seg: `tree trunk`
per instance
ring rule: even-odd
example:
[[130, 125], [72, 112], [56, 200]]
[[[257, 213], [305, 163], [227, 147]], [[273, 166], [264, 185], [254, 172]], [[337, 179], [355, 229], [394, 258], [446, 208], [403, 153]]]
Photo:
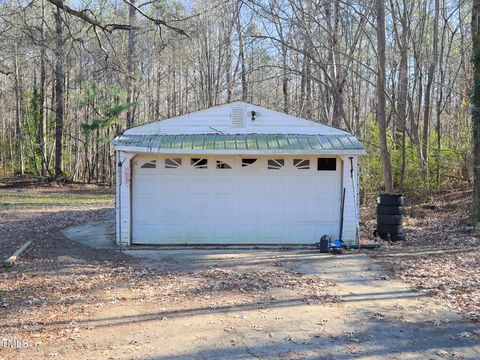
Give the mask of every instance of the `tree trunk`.
[[20, 173], [23, 177], [25, 171], [24, 150], [23, 141], [21, 120], [22, 114], [22, 101], [21, 99], [22, 95], [20, 79], [20, 75], [18, 67], [18, 58], [17, 45], [15, 44], [14, 72], [15, 82], [15, 109], [16, 109], [15, 113], [16, 135], [20, 158]]
[[428, 181], [429, 183], [428, 156], [429, 132], [429, 125], [431, 109], [431, 100], [432, 86], [434, 81], [437, 58], [438, 29], [439, 7], [439, 0], [435, 0], [435, 9], [433, 29], [433, 51], [428, 70], [427, 81], [425, 92], [424, 106], [423, 123], [423, 138], [422, 147], [423, 167], [422, 171], [428, 188]]
[[42, 48], [40, 54], [40, 70], [39, 93], [38, 105], [39, 107], [39, 119], [38, 140], [41, 159], [41, 170], [42, 176], [46, 176], [48, 172], [48, 166], [46, 158], [47, 151], [46, 148], [46, 120], [44, 107], [45, 105], [45, 83], [46, 79], [45, 58], [45, 49], [42, 43]]
[[408, 24], [408, 16], [406, 4], [404, 4], [403, 7], [401, 23], [402, 29], [400, 36], [400, 53], [399, 76], [397, 108], [398, 119], [402, 134], [401, 136], [402, 156], [399, 187], [402, 192], [403, 190], [406, 167], [406, 135], [407, 113], [407, 102], [408, 80], [408, 46], [407, 42]]
[[230, 103], [232, 99], [233, 82], [232, 79], [232, 43], [231, 39], [233, 23], [229, 23], [229, 28], [227, 29], [225, 38], [226, 44], [225, 66], [226, 76], [226, 91], [227, 89], [226, 103]]
[[311, 75], [311, 66], [312, 66], [311, 62], [310, 57], [307, 56], [305, 59], [306, 64], [305, 65], [305, 109], [304, 114], [305, 112], [306, 117], [310, 119], [312, 116], [312, 102], [311, 97], [312, 93], [311, 82], [312, 84]]
[[325, 2], [325, 14], [328, 32], [328, 60], [330, 64], [330, 76], [332, 80], [332, 86], [331, 91], [333, 98], [332, 120], [331, 121], [332, 126], [339, 128], [342, 126], [342, 120], [344, 117], [344, 112], [343, 108], [344, 104], [343, 95], [344, 77], [341, 70], [340, 63], [339, 38], [340, 34], [339, 26], [340, 24], [340, 0], [330, 1], [331, 0]]
[[379, 129], [379, 144], [384, 175], [384, 181], [385, 191], [389, 193], [393, 192], [393, 186], [391, 164], [390, 155], [387, 144], [386, 131], [386, 107], [385, 84], [386, 63], [385, 54], [386, 39], [385, 36], [385, 0], [376, 0], [377, 36], [377, 65], [376, 88], [376, 95], [377, 99], [376, 110], [376, 118]]
[[41, 28], [40, 68], [39, 93], [38, 103], [39, 113], [39, 119], [38, 138], [39, 150], [41, 158], [41, 172], [42, 176], [46, 176], [48, 171], [48, 167], [46, 159], [47, 150], [46, 149], [46, 125], [45, 108], [44, 110], [45, 102], [45, 93], [46, 71], [45, 64], [46, 54], [45, 35], [44, 37], [45, 25], [44, 26], [45, 18], [45, 0], [42, 0], [42, 21]]
[[247, 101], [248, 92], [246, 76], [246, 70], [244, 44], [244, 40], [243, 33], [240, 20], [241, 18], [240, 14], [241, 12], [241, 4], [237, 6], [236, 20], [237, 18], [236, 24], [238, 36], [238, 42], [239, 58], [241, 70], [240, 71], [241, 80], [242, 88], [242, 100]]
[[[444, 94], [444, 87], [439, 85], [436, 106], [436, 121], [437, 143], [436, 170], [436, 183], [437, 189], [439, 189], [441, 180], [440, 176], [441, 168], [440, 164], [441, 162], [442, 133], [441, 122], [442, 105]], [[440, 84], [444, 84], [445, 80], [445, 70], [443, 67], [443, 62], [445, 43], [445, 35], [447, 27], [447, 23], [445, 21], [443, 28], [440, 45], [440, 51], [438, 55], [438, 66], [440, 78], [439, 80]], [[446, 10], [445, 5], [445, 0], [442, 0], [442, 12], [445, 19], [445, 14]]]
[[[129, 30], [128, 37], [128, 44], [127, 67], [127, 82], [126, 87], [128, 108], [126, 116], [126, 124], [127, 128], [131, 127], [134, 123], [134, 112], [132, 104], [134, 103], [135, 74], [136, 70], [135, 52], [136, 44], [136, 30], [132, 28]], [[130, 5], [129, 9], [128, 22], [130, 26], [135, 26], [136, 22], [136, 11], [134, 7]], [[131, 4], [135, 6], [135, 0], [130, 0]]]
[[480, 0], [473, 0], [471, 30], [472, 28], [472, 52], [473, 74], [473, 86], [471, 100], [472, 132], [474, 167], [474, 217], [477, 229], [480, 225], [480, 31], [479, 18]]
[[63, 26], [62, 22], [61, 9], [57, 8], [55, 13], [56, 33], [56, 47], [55, 54], [56, 58], [55, 71], [55, 178], [59, 178], [63, 173], [63, 131], [64, 109], [64, 74], [65, 54], [65, 50], [63, 34]]
[[283, 74], [282, 83], [283, 105], [283, 111], [288, 114], [289, 108], [289, 79], [287, 65], [287, 49], [282, 43], [282, 58]]
[[162, 88], [161, 79], [161, 71], [157, 65], [156, 83], [155, 86], [156, 90], [155, 109], [155, 120], [159, 120], [160, 118], [160, 111], [161, 91], [161, 86]]

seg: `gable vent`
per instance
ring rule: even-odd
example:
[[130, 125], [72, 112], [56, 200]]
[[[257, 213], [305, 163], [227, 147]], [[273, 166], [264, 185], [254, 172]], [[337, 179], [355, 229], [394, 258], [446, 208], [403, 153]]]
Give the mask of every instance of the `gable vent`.
[[232, 120], [232, 127], [240, 128], [241, 127], [245, 127], [245, 108], [241, 107], [234, 107], [232, 110], [231, 116]]

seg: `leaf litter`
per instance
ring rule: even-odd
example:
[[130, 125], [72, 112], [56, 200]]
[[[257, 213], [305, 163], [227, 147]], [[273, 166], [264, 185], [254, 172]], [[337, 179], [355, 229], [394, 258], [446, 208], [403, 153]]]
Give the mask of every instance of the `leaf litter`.
[[[474, 321], [480, 321], [480, 239], [475, 233], [469, 217], [469, 202], [472, 196], [469, 191], [451, 191], [446, 193], [437, 194], [425, 202], [406, 206], [404, 223], [406, 238], [404, 242], [386, 244], [374, 256], [382, 265], [388, 269], [391, 277], [397, 278], [409, 283], [416, 289], [434, 297], [440, 303]], [[375, 214], [370, 214], [370, 219], [364, 228], [365, 242], [376, 241], [370, 236]]]

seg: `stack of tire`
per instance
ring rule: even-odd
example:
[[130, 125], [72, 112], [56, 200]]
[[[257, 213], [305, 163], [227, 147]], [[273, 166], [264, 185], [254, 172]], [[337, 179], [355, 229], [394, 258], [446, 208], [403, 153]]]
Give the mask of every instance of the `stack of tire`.
[[399, 194], [382, 194], [377, 197], [377, 222], [376, 235], [385, 240], [394, 241], [399, 241], [404, 239], [403, 224], [403, 214], [404, 196]]

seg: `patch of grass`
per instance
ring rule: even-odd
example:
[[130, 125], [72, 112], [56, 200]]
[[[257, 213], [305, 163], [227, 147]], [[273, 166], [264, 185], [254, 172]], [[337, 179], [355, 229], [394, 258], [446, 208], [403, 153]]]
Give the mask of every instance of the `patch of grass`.
[[103, 206], [108, 207], [113, 205], [114, 198], [113, 194], [93, 192], [72, 193], [63, 191], [41, 192], [35, 192], [11, 190], [0, 190], [0, 209], [12, 209], [19, 208], [24, 209], [31, 208], [54, 207], [78, 207]]

